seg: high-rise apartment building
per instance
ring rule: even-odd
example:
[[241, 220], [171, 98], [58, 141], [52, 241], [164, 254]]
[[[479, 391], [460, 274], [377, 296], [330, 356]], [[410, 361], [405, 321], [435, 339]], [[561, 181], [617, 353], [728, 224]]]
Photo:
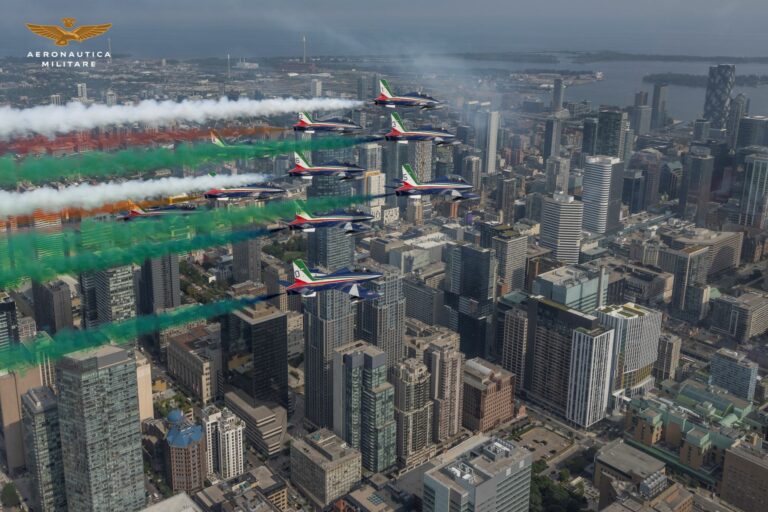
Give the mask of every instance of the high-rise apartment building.
[[407, 161], [412, 167], [417, 179], [421, 182], [431, 181], [433, 178], [433, 171], [432, 167], [433, 161], [433, 145], [432, 141], [411, 141], [407, 146]]
[[406, 468], [425, 461], [429, 458], [432, 442], [433, 403], [430, 397], [430, 376], [427, 366], [417, 359], [409, 358], [394, 366], [391, 380], [395, 388], [395, 419], [397, 426], [397, 458], [400, 465]]
[[712, 128], [717, 129], [726, 128], [729, 111], [731, 93], [735, 80], [735, 66], [728, 64], [719, 64], [721, 65], [710, 66], [705, 97], [704, 110], [704, 118], [710, 121]]
[[768, 229], [768, 155], [760, 154], [755, 154], [747, 157], [745, 163], [746, 167], [740, 203], [739, 224], [748, 227], [760, 229]]
[[597, 118], [586, 118], [583, 123], [582, 143], [581, 152], [583, 157], [588, 155], [592, 156], [597, 154], [598, 120]]
[[461, 455], [455, 460], [436, 467], [425, 473], [423, 481], [423, 511], [428, 512], [459, 511], [469, 510], [495, 512], [525, 512], [529, 510], [532, 457], [527, 450], [499, 438], [493, 438]]
[[181, 411], [177, 409], [170, 412], [167, 419], [170, 424], [170, 428], [166, 434], [164, 450], [167, 476], [170, 488], [175, 492], [184, 492], [191, 494], [200, 491], [205, 485], [205, 480], [207, 475], [206, 444], [203, 427], [189, 423]]
[[668, 333], [664, 333], [659, 337], [658, 354], [653, 369], [653, 376], [659, 382], [669, 379], [675, 380], [677, 368], [679, 364], [682, 341], [679, 336]]
[[565, 419], [583, 428], [588, 428], [605, 417], [610, 391], [611, 370], [613, 359], [614, 331], [598, 326], [591, 329], [580, 327], [573, 330], [570, 360], [570, 371]]
[[[122, 266], [96, 272], [92, 281], [94, 288], [92, 295], [95, 301], [96, 319], [96, 325], [101, 325], [133, 318], [136, 314], [136, 301], [133, 280], [133, 273], [130, 266]], [[91, 304], [83, 304], [84, 314], [91, 315]], [[85, 290], [90, 299], [91, 294], [89, 290]]]
[[380, 278], [366, 284], [368, 289], [379, 294], [377, 298], [360, 302], [357, 307], [357, 314], [356, 337], [374, 345], [385, 352], [387, 365], [391, 368], [405, 357], [403, 343], [405, 327], [406, 300], [403, 290], [403, 277], [398, 272], [382, 269], [384, 275]]
[[56, 397], [49, 387], [32, 388], [21, 396], [24, 447], [27, 453], [27, 468], [32, 478], [32, 498], [34, 509], [43, 512], [66, 512], [67, 508], [64, 469], [62, 465], [62, 450], [59, 426], [59, 415]]
[[0, 292], [0, 351], [1, 351], [20, 341], [16, 304], [14, 300], [5, 292]]
[[580, 201], [575, 200], [574, 197], [556, 193], [553, 197], [544, 197], [543, 202], [540, 241], [541, 246], [551, 250], [554, 258], [564, 263], [571, 264], [578, 264], [581, 245], [581, 230], [584, 213], [584, 204]]
[[126, 351], [114, 346], [106, 345], [96, 350], [71, 353], [60, 360], [57, 369], [57, 381], [59, 392], [59, 418], [67, 502], [70, 510], [138, 510], [145, 506], [144, 477], [135, 361]]
[[751, 402], [754, 397], [758, 367], [757, 363], [749, 360], [744, 354], [729, 349], [721, 348], [711, 357], [711, 383], [724, 389], [735, 396]]
[[548, 161], [550, 158], [559, 156], [560, 150], [560, 142], [562, 130], [562, 123], [560, 119], [555, 117], [547, 120], [545, 124], [544, 138], [544, 142], [542, 150], [542, 155], [545, 161]]
[[396, 425], [394, 419], [394, 388], [387, 380], [388, 369], [386, 353], [373, 345], [359, 341], [337, 348], [334, 354], [333, 372], [334, 388], [334, 432], [353, 448], [361, 453], [363, 467], [374, 473], [381, 472], [394, 465], [396, 461]]
[[583, 230], [596, 234], [602, 234], [620, 227], [619, 222], [623, 181], [623, 164], [619, 157], [592, 156], [586, 158], [584, 167], [582, 200], [584, 205], [583, 224]]
[[614, 337], [613, 358], [611, 371], [612, 379], [611, 391], [615, 398], [619, 393], [623, 396], [632, 397], [643, 394], [653, 388], [653, 367], [658, 357], [658, 345], [661, 334], [662, 313], [630, 302], [622, 305], [610, 305], [597, 310], [597, 316], [603, 326], [614, 329]]
[[458, 349], [454, 341], [448, 338], [433, 339], [424, 352], [424, 362], [430, 374], [430, 398], [433, 403], [433, 414], [432, 437], [433, 442], [440, 443], [460, 433], [461, 429], [461, 417], [463, 409], [463, 370], [464, 356]]
[[228, 480], [242, 475], [244, 471], [244, 463], [245, 453], [244, 442], [245, 422], [228, 409], [225, 408], [218, 419], [216, 427], [217, 441], [216, 453], [218, 454], [218, 474], [224, 480]]
[[669, 266], [673, 271], [674, 276], [671, 305], [672, 313], [680, 318], [695, 322], [703, 319], [707, 312], [707, 305], [709, 301], [709, 288], [706, 284], [707, 274], [709, 266], [708, 261], [709, 248], [701, 246], [691, 246], [680, 249], [661, 248], [659, 255], [660, 261], [665, 260], [669, 262], [660, 266]]
[[574, 309], [589, 313], [607, 304], [608, 274], [604, 268], [596, 269], [592, 267], [577, 265], [568, 265], [538, 275], [533, 282], [532, 293]]
[[559, 156], [553, 156], [547, 159], [546, 166], [546, 186], [545, 190], [547, 194], [552, 194], [556, 193], [563, 194], [568, 194], [568, 187], [570, 168], [570, 160]]

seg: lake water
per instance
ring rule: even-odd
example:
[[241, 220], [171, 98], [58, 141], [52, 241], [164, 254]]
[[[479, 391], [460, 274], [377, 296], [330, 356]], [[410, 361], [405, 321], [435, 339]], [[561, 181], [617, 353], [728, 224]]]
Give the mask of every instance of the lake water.
[[[544, 63], [515, 63], [495, 61], [484, 61], [470, 65], [481, 68], [507, 69], [512, 72], [527, 69], [553, 69], [599, 71], [604, 73], [604, 80], [586, 84], [573, 86], [566, 89], [564, 100], [574, 102], [586, 100], [591, 102], [595, 108], [601, 105], [612, 105], [622, 107], [633, 104], [635, 92], [642, 90], [649, 91], [649, 106], [652, 100], [653, 84], [643, 82], [642, 77], [649, 74], [662, 73], [676, 73], [700, 75], [707, 75], [710, 64], [705, 62], [647, 62], [625, 61], [599, 62], [583, 64], [571, 62], [567, 56], [560, 56], [560, 62], [552, 64]], [[702, 116], [705, 88], [686, 87], [669, 85], [667, 96], [667, 114], [678, 120], [691, 121]], [[742, 91], [750, 100], [750, 114], [759, 115], [768, 115], [768, 86], [756, 87], [733, 88], [732, 97]], [[736, 64], [736, 75], [747, 75], [751, 74], [768, 75], [768, 64]], [[455, 60], [432, 59], [432, 65], [456, 70], [458, 65], [464, 67], [464, 71], [468, 71], [466, 62], [460, 63]], [[542, 95], [548, 104], [550, 95], [547, 93]]]

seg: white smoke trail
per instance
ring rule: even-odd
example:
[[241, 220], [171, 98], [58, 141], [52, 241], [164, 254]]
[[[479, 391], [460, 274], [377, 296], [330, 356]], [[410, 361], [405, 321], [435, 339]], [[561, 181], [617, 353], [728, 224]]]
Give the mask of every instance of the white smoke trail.
[[127, 200], [136, 201], [208, 190], [216, 187], [239, 186], [265, 181], [267, 176], [256, 174], [234, 175], [236, 176], [223, 175], [182, 178], [171, 177], [147, 181], [139, 180], [120, 182], [110, 182], [93, 185], [83, 184], [65, 188], [60, 190], [48, 187], [44, 187], [21, 193], [0, 191], [0, 216], [32, 214], [36, 210], [52, 212], [71, 207], [88, 209], [115, 202]]
[[240, 99], [232, 102], [225, 97], [218, 100], [181, 101], [183, 102], [145, 100], [133, 105], [118, 105], [114, 106], [98, 105], [86, 106], [79, 102], [72, 102], [63, 106], [50, 105], [21, 109], [0, 106], [0, 138], [18, 137], [36, 133], [46, 136], [80, 130], [87, 130], [100, 126], [140, 122], [162, 124], [174, 121], [202, 122], [243, 117], [265, 116], [303, 111], [343, 110], [359, 106], [362, 102], [349, 100], [326, 98], [300, 99], [290, 98], [279, 98], [260, 100]]

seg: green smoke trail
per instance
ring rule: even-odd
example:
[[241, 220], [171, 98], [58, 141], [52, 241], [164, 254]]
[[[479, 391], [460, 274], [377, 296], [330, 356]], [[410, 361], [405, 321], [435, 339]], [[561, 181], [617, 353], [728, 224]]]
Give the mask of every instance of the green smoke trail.
[[[267, 229], [254, 229], [254, 225], [263, 224], [294, 216], [296, 207], [293, 201], [270, 202], [266, 206], [229, 209], [216, 209], [201, 214], [179, 215], [128, 222], [101, 221], [94, 219], [85, 219], [78, 230], [67, 230], [60, 233], [42, 233], [28, 232], [0, 239], [0, 287], [9, 288], [17, 285], [26, 277], [42, 283], [62, 274], [73, 274], [141, 262], [146, 259], [172, 253], [182, 253], [271, 234]], [[304, 202], [303, 208], [316, 213], [349, 206], [371, 198], [358, 196], [349, 197], [311, 198]]]
[[61, 331], [52, 339], [48, 337], [40, 337], [30, 342], [14, 345], [0, 353], [0, 370], [23, 370], [35, 366], [46, 359], [53, 362], [73, 352], [89, 349], [94, 349], [109, 343], [122, 344], [129, 343], [141, 336], [173, 327], [180, 326], [195, 320], [211, 318], [228, 313], [255, 303], [267, 300], [277, 295], [262, 296], [238, 299], [229, 299], [207, 304], [185, 306], [169, 312], [141, 316], [119, 322], [104, 325], [92, 330], [79, 331], [73, 330]]
[[293, 152], [343, 148], [370, 141], [372, 137], [322, 137], [309, 140], [272, 140], [260, 141], [251, 145], [241, 145], [225, 148], [221, 148], [212, 144], [182, 145], [174, 149], [157, 148], [151, 149], [128, 149], [115, 152], [90, 152], [70, 157], [59, 157], [45, 156], [37, 158], [30, 157], [17, 162], [10, 156], [0, 158], [0, 186], [15, 186], [21, 181], [39, 183], [76, 177], [100, 178], [133, 175], [160, 169], [186, 166], [195, 167], [204, 164], [251, 158], [271, 156]]

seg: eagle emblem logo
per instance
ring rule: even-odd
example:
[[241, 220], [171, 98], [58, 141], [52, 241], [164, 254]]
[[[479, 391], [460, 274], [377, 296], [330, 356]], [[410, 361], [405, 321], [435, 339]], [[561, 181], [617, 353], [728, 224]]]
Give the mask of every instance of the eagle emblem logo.
[[29, 30], [37, 35], [53, 40], [57, 46], [67, 46], [72, 41], [81, 42], [87, 39], [99, 36], [105, 33], [112, 27], [111, 23], [92, 25], [83, 25], [73, 29], [76, 19], [74, 18], [61, 18], [63, 27], [55, 25], [25, 24]]

